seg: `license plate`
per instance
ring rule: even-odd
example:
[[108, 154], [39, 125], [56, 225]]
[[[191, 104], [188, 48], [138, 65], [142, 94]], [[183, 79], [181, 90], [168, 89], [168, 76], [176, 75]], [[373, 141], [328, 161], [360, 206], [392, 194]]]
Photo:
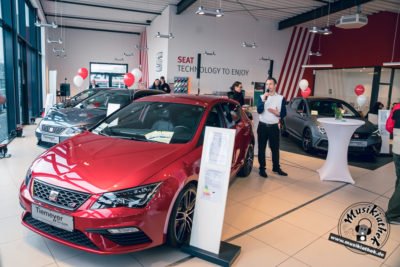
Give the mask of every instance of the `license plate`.
[[367, 147], [367, 141], [351, 141], [350, 144], [350, 146], [357, 147]]
[[42, 141], [52, 143], [58, 144], [59, 142], [59, 137], [57, 136], [46, 135], [42, 134], [41, 139]]
[[32, 217], [47, 224], [66, 230], [71, 232], [74, 230], [73, 217], [53, 211], [36, 205], [32, 203]]

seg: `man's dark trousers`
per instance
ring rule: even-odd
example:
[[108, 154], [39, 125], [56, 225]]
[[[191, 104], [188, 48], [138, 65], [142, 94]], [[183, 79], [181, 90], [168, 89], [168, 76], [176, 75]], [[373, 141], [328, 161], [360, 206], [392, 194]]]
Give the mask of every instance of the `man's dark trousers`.
[[272, 154], [273, 170], [276, 171], [280, 169], [279, 160], [279, 150], [280, 132], [279, 128], [278, 123], [274, 124], [266, 124], [260, 121], [257, 129], [258, 139], [258, 159], [260, 166], [260, 171], [265, 170], [266, 166], [266, 158], [265, 154], [266, 146], [269, 139], [269, 145], [271, 149]]

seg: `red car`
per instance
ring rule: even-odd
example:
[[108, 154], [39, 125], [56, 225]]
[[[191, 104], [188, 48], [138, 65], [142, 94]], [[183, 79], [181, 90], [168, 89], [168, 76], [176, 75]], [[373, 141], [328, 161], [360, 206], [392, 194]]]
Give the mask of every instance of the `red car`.
[[210, 126], [236, 129], [236, 136], [231, 174], [231, 179], [237, 175], [246, 176], [250, 174], [253, 164], [254, 137], [250, 120], [234, 100], [216, 97], [179, 95], [157, 95], [140, 99], [112, 114], [90, 130], [69, 139], [51, 148], [38, 157], [29, 168], [25, 179], [20, 188], [20, 202], [25, 211], [22, 216], [22, 223], [31, 230], [54, 241], [79, 249], [99, 254], [125, 253], [150, 248], [167, 242], [176, 247], [189, 240], [192, 223], [205, 127]]

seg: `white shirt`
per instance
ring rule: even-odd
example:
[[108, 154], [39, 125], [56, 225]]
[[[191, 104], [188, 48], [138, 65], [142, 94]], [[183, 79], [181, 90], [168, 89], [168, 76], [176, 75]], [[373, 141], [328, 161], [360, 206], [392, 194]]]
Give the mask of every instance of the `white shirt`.
[[394, 128], [393, 131], [393, 143], [392, 152], [398, 155], [400, 155], [400, 129]]
[[264, 112], [260, 114], [259, 115], [259, 120], [264, 123], [270, 124], [274, 124], [279, 123], [280, 117], [279, 117], [272, 113], [268, 111], [268, 108], [276, 109], [277, 108], [279, 113], [281, 111], [281, 107], [283, 98], [283, 96], [276, 93], [273, 95], [268, 96], [266, 102], [264, 95], [260, 95], [261, 99], [264, 103]]

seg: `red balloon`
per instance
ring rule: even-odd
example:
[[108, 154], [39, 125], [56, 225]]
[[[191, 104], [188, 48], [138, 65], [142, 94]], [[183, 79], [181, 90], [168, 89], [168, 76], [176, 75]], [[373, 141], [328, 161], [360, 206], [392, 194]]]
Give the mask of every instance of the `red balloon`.
[[306, 98], [311, 95], [311, 90], [309, 87], [304, 90], [301, 90], [301, 95], [304, 97], [302, 98]]
[[358, 86], [357, 84], [354, 90], [355, 94], [358, 96], [362, 95], [365, 91], [365, 89], [363, 85], [359, 84]]
[[4, 104], [5, 102], [6, 104], [6, 97], [2, 95], [0, 95], [0, 105]]
[[88, 75], [88, 70], [85, 68], [80, 68], [78, 71], [78, 75], [79, 75], [84, 79], [86, 79]]
[[133, 74], [131, 73], [126, 73], [124, 76], [124, 84], [129, 87], [133, 85], [135, 80], [135, 78]]

